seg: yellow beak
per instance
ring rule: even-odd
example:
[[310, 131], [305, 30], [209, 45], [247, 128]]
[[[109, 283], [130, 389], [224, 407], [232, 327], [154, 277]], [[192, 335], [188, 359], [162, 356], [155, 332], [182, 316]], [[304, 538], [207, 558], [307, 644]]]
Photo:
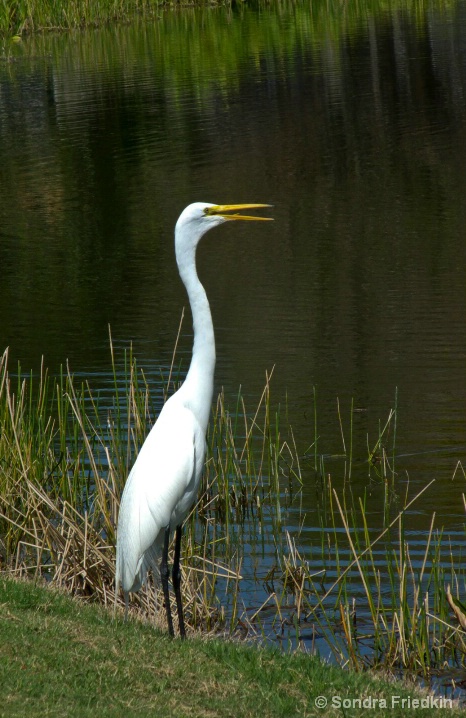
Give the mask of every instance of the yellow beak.
[[[219, 215], [228, 220], [268, 221], [274, 218], [267, 217], [253, 216], [238, 214], [235, 213], [239, 210], [245, 210], [270, 207], [272, 205], [264, 204], [237, 204], [235, 205], [217, 205], [209, 207], [204, 210], [206, 215], [210, 216], [215, 215]], [[232, 212], [235, 214], [228, 214]]]

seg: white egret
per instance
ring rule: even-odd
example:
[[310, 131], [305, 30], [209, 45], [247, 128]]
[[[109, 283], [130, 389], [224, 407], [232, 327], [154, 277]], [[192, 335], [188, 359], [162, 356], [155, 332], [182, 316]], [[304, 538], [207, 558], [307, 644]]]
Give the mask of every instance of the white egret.
[[192, 203], [181, 213], [175, 228], [175, 250], [179, 273], [187, 292], [193, 316], [194, 340], [191, 363], [184, 383], [166, 402], [142, 447], [127, 480], [121, 499], [117, 531], [116, 566], [116, 591], [121, 585], [128, 605], [128, 592], [140, 590], [150, 567], [155, 578], [161, 578], [170, 636], [174, 634], [169, 598], [168, 550], [171, 531], [175, 530], [175, 544], [172, 581], [176, 599], [180, 636], [184, 639], [185, 633], [180, 586], [180, 553], [182, 524], [195, 500], [205, 460], [206, 442], [205, 438], [211, 407], [216, 354], [213, 325], [208, 299], [196, 272], [196, 249], [200, 239], [209, 229], [230, 220], [263, 220], [269, 218], [240, 215], [240, 210], [269, 207], [263, 204], [217, 205], [206, 203]]

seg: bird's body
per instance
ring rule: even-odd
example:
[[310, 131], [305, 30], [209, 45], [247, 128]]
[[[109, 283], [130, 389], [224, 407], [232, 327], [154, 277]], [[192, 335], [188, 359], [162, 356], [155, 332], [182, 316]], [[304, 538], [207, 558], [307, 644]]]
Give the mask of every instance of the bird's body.
[[[168, 400], [142, 448], [127, 481], [122, 499], [124, 510], [119, 512], [118, 539], [120, 550], [118, 554], [118, 578], [125, 592], [138, 591], [143, 583], [149, 567], [158, 575], [158, 565], [166, 527], [170, 525], [171, 530], [182, 524], [196, 497], [205, 457], [205, 434], [192, 411], [183, 404], [177, 393]], [[141, 481], [140, 476], [150, 476], [150, 481]]]
[[207, 203], [196, 203], [188, 206], [180, 216], [175, 229], [175, 252], [180, 276], [186, 288], [193, 316], [194, 340], [192, 359], [186, 379], [180, 389], [168, 399], [142, 447], [126, 483], [121, 500], [117, 531], [116, 590], [121, 585], [127, 600], [129, 591], [138, 591], [144, 582], [148, 570], [152, 568], [155, 578], [159, 576], [159, 560], [162, 553], [161, 575], [165, 598], [169, 631], [173, 635], [168, 595], [168, 570], [166, 561], [170, 531], [176, 530], [176, 538], [173, 580], [177, 602], [181, 636], [185, 636], [179, 582], [179, 550], [181, 535], [181, 526], [196, 498], [203, 469], [206, 449], [206, 433], [212, 401], [215, 363], [215, 340], [210, 308], [205, 291], [197, 276], [195, 258], [197, 245], [204, 233], [214, 226], [231, 219], [264, 219], [224, 213], [247, 207], [261, 207], [267, 205], [240, 205], [220, 206]]

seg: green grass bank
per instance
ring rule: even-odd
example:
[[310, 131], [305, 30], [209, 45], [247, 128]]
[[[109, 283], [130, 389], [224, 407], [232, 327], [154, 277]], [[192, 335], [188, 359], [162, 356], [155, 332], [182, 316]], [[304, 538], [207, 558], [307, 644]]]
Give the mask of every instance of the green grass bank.
[[[103, 607], [84, 603], [50, 588], [12, 579], [4, 575], [0, 577], [0, 671], [2, 690], [0, 716], [7, 718], [75, 716], [85, 717], [154, 716], [160, 718], [193, 716], [241, 717], [343, 716], [382, 715], [400, 716], [419, 708], [423, 716], [459, 714], [458, 706], [433, 699], [406, 684], [384, 681], [367, 673], [347, 672], [304, 654], [289, 654], [219, 639], [172, 640], [146, 623], [132, 620], [125, 623]], [[328, 702], [325, 709], [315, 706], [319, 696]]]
[[[148, 18], [159, 18], [164, 9], [181, 9], [226, 7], [239, 12], [245, 8], [262, 9], [279, 8], [281, 12], [288, 8], [295, 14], [301, 4], [287, 0], [66, 0], [62, 3], [55, 0], [19, 0], [15, 2], [4, 0], [0, 5], [0, 37], [19, 36], [35, 33], [77, 30], [131, 22], [139, 17]], [[415, 15], [430, 11], [432, 4], [430, 0], [369, 0], [355, 2], [343, 3], [338, 0], [313, 0], [309, 3], [301, 3], [302, 11], [306, 19], [305, 26], [311, 21], [313, 27], [324, 29], [332, 35], [351, 25], [368, 14], [387, 13], [396, 9]], [[436, 7], [449, 11], [455, 3], [450, 0], [442, 0], [436, 3]]]

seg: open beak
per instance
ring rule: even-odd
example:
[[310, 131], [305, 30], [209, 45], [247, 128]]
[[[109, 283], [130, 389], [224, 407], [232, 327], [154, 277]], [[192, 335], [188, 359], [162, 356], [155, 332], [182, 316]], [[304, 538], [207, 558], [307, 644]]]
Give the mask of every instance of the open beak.
[[234, 205], [217, 205], [209, 207], [204, 210], [206, 215], [210, 216], [217, 215], [221, 216], [227, 220], [268, 221], [274, 219], [269, 217], [254, 216], [239, 214], [237, 212], [242, 210], [246, 210], [270, 207], [272, 205], [264, 204], [238, 204]]

